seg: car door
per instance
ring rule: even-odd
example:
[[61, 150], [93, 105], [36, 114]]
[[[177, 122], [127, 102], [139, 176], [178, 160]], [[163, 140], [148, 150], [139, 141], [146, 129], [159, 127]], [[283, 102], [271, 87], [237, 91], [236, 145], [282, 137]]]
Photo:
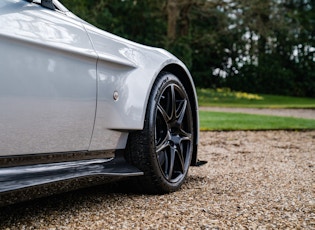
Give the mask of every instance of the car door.
[[71, 151], [87, 150], [90, 144], [94, 123], [96, 107], [96, 88], [97, 83], [96, 74], [96, 55], [86, 32], [79, 21], [69, 18], [64, 11], [47, 9], [37, 4], [19, 0], [1, 0], [0, 7], [0, 142], [0, 156]]

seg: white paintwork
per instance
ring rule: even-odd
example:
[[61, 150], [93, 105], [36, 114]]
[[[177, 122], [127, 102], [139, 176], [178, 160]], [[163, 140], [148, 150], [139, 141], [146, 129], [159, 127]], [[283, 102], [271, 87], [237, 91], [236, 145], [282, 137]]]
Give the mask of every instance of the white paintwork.
[[[78, 18], [63, 8], [64, 12], [45, 9], [38, 5], [21, 0], [0, 0], [0, 7], [0, 118], [0, 155], [8, 155], [66, 151], [112, 149], [120, 149], [125, 148], [129, 130], [143, 129], [146, 107], [151, 88], [156, 77], [163, 68], [169, 64], [178, 64], [187, 74], [187, 79], [193, 85], [191, 76], [183, 63], [166, 51], [141, 45], [100, 30]], [[118, 92], [119, 100], [114, 100], [113, 96], [114, 92]], [[60, 5], [59, 1], [54, 1], [56, 5]]]
[[89, 148], [94, 122], [96, 103], [96, 61], [97, 57], [88, 36], [81, 24], [61, 13], [42, 8], [41, 6], [23, 1], [13, 1], [1, 0], [0, 17], [0, 48], [1, 52], [0, 59], [1, 82], [0, 87], [0, 141], [0, 155], [8, 155], [38, 153], [85, 150]]

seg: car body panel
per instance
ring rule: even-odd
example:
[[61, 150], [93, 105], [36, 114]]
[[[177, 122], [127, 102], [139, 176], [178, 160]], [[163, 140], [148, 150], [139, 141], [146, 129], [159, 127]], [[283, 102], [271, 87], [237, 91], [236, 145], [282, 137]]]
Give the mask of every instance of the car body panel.
[[81, 150], [87, 150], [90, 144], [94, 122], [96, 103], [96, 64], [97, 56], [83, 26], [74, 20], [68, 19], [65, 15], [45, 9], [39, 6], [22, 1], [16, 4], [9, 4], [2, 6], [6, 10], [1, 9], [0, 26], [0, 48], [1, 52], [0, 61], [1, 76], [0, 95], [0, 102], [1, 114], [0, 119], [1, 129], [0, 136], [1, 140], [0, 151], [0, 156], [6, 155], [29, 154]]
[[[191, 84], [193, 84], [192, 79], [183, 63], [167, 51], [138, 44], [109, 33], [101, 30], [87, 23], [83, 23], [89, 35], [98, 56], [97, 68], [98, 84], [98, 95], [96, 119], [90, 150], [96, 150], [108, 148], [108, 141], [104, 141], [120, 134], [112, 130], [117, 130], [122, 131], [121, 136], [117, 145], [111, 147], [118, 148], [125, 147], [127, 139], [124, 131], [139, 130], [143, 128], [146, 106], [151, 88], [157, 75], [162, 71], [164, 67], [170, 64], [177, 64], [187, 71]], [[114, 101], [113, 97], [114, 93], [118, 93], [118, 99]]]
[[[96, 175], [120, 177], [142, 175], [143, 173], [127, 162], [124, 158], [124, 153], [130, 132], [143, 129], [151, 89], [157, 77], [163, 71], [172, 73], [178, 77], [183, 84], [189, 96], [193, 112], [195, 132], [193, 141], [194, 147], [192, 164], [196, 164], [199, 125], [197, 97], [192, 77], [184, 64], [174, 56], [165, 50], [141, 45], [101, 30], [70, 13], [58, 0], [53, 1], [58, 10], [51, 10], [25, 0], [1, 0], [0, 5], [0, 171], [0, 193], [64, 180]], [[20, 177], [29, 168], [31, 174]], [[40, 170], [43, 177], [37, 176], [36, 170]], [[0, 204], [5, 201], [0, 199]]]

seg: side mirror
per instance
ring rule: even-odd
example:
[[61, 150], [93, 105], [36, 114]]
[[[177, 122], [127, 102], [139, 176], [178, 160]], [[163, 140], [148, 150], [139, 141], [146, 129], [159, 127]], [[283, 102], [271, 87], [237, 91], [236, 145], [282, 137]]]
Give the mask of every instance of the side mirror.
[[53, 0], [41, 0], [41, 6], [42, 6], [49, 9], [54, 10], [56, 9], [54, 3], [53, 5]]

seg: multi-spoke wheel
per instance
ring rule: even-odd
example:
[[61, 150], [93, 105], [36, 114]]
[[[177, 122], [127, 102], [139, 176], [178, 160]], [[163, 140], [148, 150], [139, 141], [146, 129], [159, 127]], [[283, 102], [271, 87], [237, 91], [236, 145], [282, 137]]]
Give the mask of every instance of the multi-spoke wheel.
[[142, 131], [131, 133], [129, 137], [127, 157], [130, 161], [145, 173], [140, 182], [144, 189], [151, 192], [158, 193], [172, 192], [179, 189], [186, 177], [191, 160], [193, 148], [193, 132], [194, 134], [193, 118], [189, 99], [184, 87], [177, 77], [169, 73], [162, 73], [157, 79], [153, 87], [150, 97], [146, 113], [145, 126]]

